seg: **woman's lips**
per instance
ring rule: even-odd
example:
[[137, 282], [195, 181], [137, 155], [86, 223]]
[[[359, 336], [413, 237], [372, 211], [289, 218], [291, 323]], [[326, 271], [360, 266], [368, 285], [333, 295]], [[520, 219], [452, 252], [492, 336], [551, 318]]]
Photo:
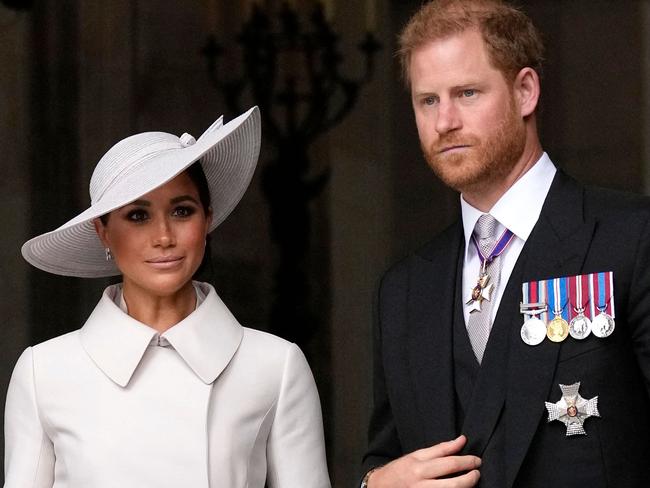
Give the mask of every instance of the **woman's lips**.
[[167, 270], [173, 268], [177, 266], [185, 259], [181, 256], [160, 256], [148, 260], [145, 262], [155, 269]]

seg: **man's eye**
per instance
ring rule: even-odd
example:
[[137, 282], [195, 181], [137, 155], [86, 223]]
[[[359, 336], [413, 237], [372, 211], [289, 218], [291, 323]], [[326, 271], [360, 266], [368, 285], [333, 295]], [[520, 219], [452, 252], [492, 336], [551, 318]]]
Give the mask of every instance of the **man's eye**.
[[148, 215], [146, 211], [141, 209], [137, 209], [130, 211], [127, 215], [127, 219], [134, 222], [142, 222], [148, 219]]
[[186, 206], [179, 206], [181, 207], [176, 207], [173, 212], [173, 216], [178, 217], [188, 217], [194, 214], [196, 210], [192, 207]]
[[463, 97], [470, 98], [468, 97], [473, 97], [475, 94], [476, 93], [474, 89], [467, 89], [462, 92]]

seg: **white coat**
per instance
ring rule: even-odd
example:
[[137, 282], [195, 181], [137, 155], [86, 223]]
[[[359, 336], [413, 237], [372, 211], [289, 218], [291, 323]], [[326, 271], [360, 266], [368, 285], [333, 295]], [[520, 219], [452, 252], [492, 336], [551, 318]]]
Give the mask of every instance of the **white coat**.
[[306, 360], [297, 346], [274, 336], [240, 326], [209, 284], [198, 284], [207, 296], [191, 315], [162, 334], [131, 318], [116, 305], [117, 286], [108, 287], [83, 328], [27, 349], [18, 360], [9, 386], [5, 415], [5, 488], [208, 488], [263, 488], [266, 481], [274, 488], [330, 487], [325, 458], [321, 412], [316, 387]]

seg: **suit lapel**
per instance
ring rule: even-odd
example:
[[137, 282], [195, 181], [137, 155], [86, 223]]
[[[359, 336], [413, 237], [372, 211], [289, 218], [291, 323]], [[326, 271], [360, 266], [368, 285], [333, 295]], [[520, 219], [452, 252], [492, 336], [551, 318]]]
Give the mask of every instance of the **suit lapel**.
[[[508, 286], [509, 291], [518, 294], [516, 300], [509, 299], [508, 309], [503, 310], [504, 302], [500, 308], [500, 315], [514, 317], [510, 329], [510, 347], [508, 356], [505, 427], [506, 431], [506, 468], [507, 486], [511, 487], [544, 413], [544, 403], [551, 389], [559, 352], [562, 345], [545, 340], [542, 344], [532, 347], [525, 344], [520, 337], [520, 327], [523, 319], [519, 312], [517, 303], [523, 282], [580, 274], [594, 232], [595, 221], [585, 221], [583, 214], [583, 188], [570, 178], [558, 171], [552, 185], [538, 221], [525, 245], [518, 263]], [[514, 276], [518, 278], [518, 282], [513, 281]]]
[[425, 433], [424, 443], [431, 444], [450, 439], [456, 436], [455, 419], [455, 397], [453, 381], [452, 339], [452, 326], [456, 272], [459, 258], [464, 247], [462, 236], [462, 226], [459, 222], [438, 238], [429, 249], [420, 254], [421, 260], [412, 268], [410, 278], [410, 289], [418, 291], [409, 293], [408, 313], [409, 311], [408, 326], [409, 364], [416, 392], [416, 399]]

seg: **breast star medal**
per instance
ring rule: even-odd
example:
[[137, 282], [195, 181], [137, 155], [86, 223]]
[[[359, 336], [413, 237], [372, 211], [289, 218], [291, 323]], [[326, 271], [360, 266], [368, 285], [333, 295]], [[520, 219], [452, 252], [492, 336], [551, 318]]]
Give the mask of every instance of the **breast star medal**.
[[586, 435], [583, 424], [586, 419], [592, 416], [596, 417], [600, 417], [598, 409], [598, 395], [588, 400], [579, 395], [580, 381], [571, 385], [559, 385], [562, 392], [562, 397], [557, 403], [544, 402], [548, 413], [548, 422], [558, 420], [566, 425], [566, 436], [579, 435]]

